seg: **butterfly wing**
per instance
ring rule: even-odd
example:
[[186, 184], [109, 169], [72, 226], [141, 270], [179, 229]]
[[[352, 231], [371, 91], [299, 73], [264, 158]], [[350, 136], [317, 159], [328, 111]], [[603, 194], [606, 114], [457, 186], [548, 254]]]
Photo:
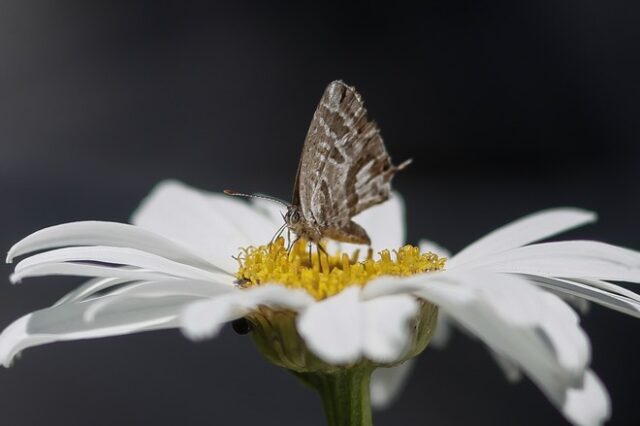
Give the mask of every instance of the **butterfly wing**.
[[385, 148], [376, 124], [368, 119], [361, 97], [354, 89], [340, 81], [334, 81], [328, 85], [314, 114], [304, 145], [294, 189], [293, 204], [300, 206], [304, 219], [314, 222], [327, 231], [327, 236], [338, 239], [332, 235], [356, 233], [367, 235], [360, 227], [355, 228], [351, 218], [367, 208], [389, 199], [392, 176], [409, 162], [394, 166]]

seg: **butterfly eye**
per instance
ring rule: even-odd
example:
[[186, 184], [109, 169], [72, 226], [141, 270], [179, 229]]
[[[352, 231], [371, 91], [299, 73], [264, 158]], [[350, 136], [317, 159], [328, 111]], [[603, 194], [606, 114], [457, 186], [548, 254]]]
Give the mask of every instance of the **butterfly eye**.
[[296, 224], [300, 219], [300, 216], [298, 210], [294, 208], [291, 208], [287, 213], [285, 217], [285, 221], [290, 225]]

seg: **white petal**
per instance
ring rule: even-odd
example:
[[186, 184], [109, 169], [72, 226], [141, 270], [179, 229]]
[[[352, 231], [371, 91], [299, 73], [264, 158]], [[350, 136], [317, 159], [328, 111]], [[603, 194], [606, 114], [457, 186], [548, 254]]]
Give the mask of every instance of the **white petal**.
[[44, 264], [32, 267], [20, 273], [15, 273], [10, 276], [10, 282], [16, 283], [27, 277], [35, 277], [51, 275], [60, 275], [90, 277], [121, 278], [127, 281], [156, 280], [166, 279], [167, 275], [161, 273], [144, 270], [118, 267], [91, 265], [75, 263], [55, 263], [53, 264]]
[[553, 349], [556, 358], [561, 366], [571, 372], [575, 373], [584, 369], [590, 361], [591, 349], [589, 340], [586, 334], [579, 325], [579, 317], [567, 303], [557, 296], [549, 292], [541, 291], [539, 295], [540, 300], [546, 305], [541, 309], [536, 332], [543, 335]]
[[[481, 268], [499, 272], [517, 273], [551, 277], [573, 278], [635, 282], [640, 282], [640, 252], [635, 251], [599, 242], [589, 241], [563, 241], [538, 244], [518, 248], [494, 255], [490, 257], [463, 265], [464, 270]], [[455, 268], [449, 265], [450, 270]]]
[[135, 249], [115, 247], [95, 246], [91, 247], [73, 247], [53, 250], [31, 256], [23, 260], [16, 265], [15, 272], [16, 276], [28, 276], [29, 269], [38, 267], [42, 265], [70, 262], [97, 262], [130, 266], [176, 277], [195, 279], [222, 281], [231, 284], [233, 279], [232, 275], [209, 271], [173, 261], [162, 257]]
[[19, 319], [7, 327], [0, 336], [0, 363], [6, 366], [10, 365], [15, 355], [26, 348], [58, 341], [74, 340], [128, 334], [144, 331], [177, 327], [177, 315], [183, 305], [195, 299], [192, 297], [176, 297], [172, 298], [147, 299], [129, 298], [111, 306], [106, 310], [95, 321], [90, 323], [83, 320], [85, 312], [101, 299], [78, 303], [70, 303], [52, 307], [31, 313]]
[[384, 409], [391, 405], [399, 395], [407, 382], [414, 364], [415, 357], [401, 364], [388, 368], [377, 368], [372, 374], [370, 386], [370, 397], [372, 405], [376, 409]]
[[604, 386], [597, 376], [590, 369], [585, 375], [582, 387], [575, 389], [571, 389], [567, 392], [567, 396], [562, 409], [563, 413], [573, 424], [583, 426], [597, 426], [602, 424], [609, 419], [611, 411], [609, 395]]
[[445, 271], [441, 272], [421, 274], [405, 278], [389, 277], [382, 277], [368, 284], [363, 291], [363, 298], [370, 299], [389, 294], [396, 294], [410, 292], [422, 292], [427, 291], [436, 293], [444, 290], [448, 299], [455, 297], [459, 299], [458, 303], [471, 303], [479, 299], [490, 305], [492, 312], [511, 323], [527, 326], [539, 319], [541, 307], [539, 297], [543, 293], [522, 279], [501, 274], [492, 274], [474, 270], [474, 274], [462, 272]]
[[93, 278], [68, 293], [56, 302], [55, 305], [59, 305], [61, 304], [81, 301], [91, 296], [96, 293], [101, 292], [111, 287], [117, 286], [129, 282], [129, 280], [121, 278]]
[[181, 263], [209, 270], [220, 270], [216, 266], [185, 248], [159, 235], [132, 225], [112, 222], [88, 221], [74, 222], [49, 227], [38, 231], [28, 236], [14, 245], [7, 254], [7, 263], [11, 262], [14, 258], [31, 252], [69, 246], [87, 246], [100, 245], [136, 249], [157, 255]]
[[103, 299], [110, 298], [118, 298], [123, 296], [146, 297], [151, 298], [181, 296], [187, 296], [199, 298], [205, 298], [216, 297], [225, 294], [237, 293], [238, 288], [208, 281], [204, 281], [177, 279], [167, 279], [167, 280], [148, 282], [140, 282], [124, 285], [113, 290], [105, 296], [99, 296]]
[[277, 228], [271, 219], [245, 201], [220, 194], [208, 193], [194, 189], [175, 181], [165, 181], [158, 184], [133, 215], [132, 222], [141, 227], [152, 231], [192, 249], [202, 257], [210, 260], [227, 271], [235, 271], [238, 263], [231, 257], [238, 252], [240, 247], [267, 243]]
[[397, 249], [403, 246], [406, 241], [405, 210], [404, 201], [398, 192], [391, 192], [389, 200], [365, 210], [352, 219], [365, 228], [371, 239], [371, 245], [375, 252], [384, 249]]
[[312, 305], [303, 313], [299, 314], [297, 324], [298, 331], [305, 341], [308, 347], [319, 357], [327, 362], [334, 364], [346, 364], [359, 359], [362, 353], [362, 334], [361, 336], [362, 322], [359, 303], [359, 287], [350, 287], [338, 294]]
[[265, 285], [247, 289], [238, 289], [234, 292], [191, 304], [184, 311], [181, 316], [181, 326], [185, 335], [194, 340], [199, 340], [216, 336], [224, 323], [243, 317], [260, 306], [288, 309], [298, 311], [313, 303], [314, 299], [309, 294], [302, 290], [293, 290], [277, 284]]
[[559, 208], [542, 211], [525, 217], [500, 228], [488, 234], [467, 247], [450, 260], [448, 267], [452, 268], [474, 260], [490, 256], [513, 248], [522, 246], [589, 223], [596, 220], [595, 213], [579, 209], [569, 208]]
[[598, 280], [572, 279], [572, 281], [580, 283], [593, 288], [597, 288], [607, 292], [616, 294], [640, 303], [640, 294], [635, 293], [621, 286], [604, 281]]
[[338, 294], [315, 304], [298, 315], [298, 330], [309, 348], [319, 357], [329, 363], [336, 364], [348, 364], [364, 357], [377, 362], [394, 362], [406, 351], [410, 332], [408, 323], [418, 312], [419, 304], [413, 297], [406, 295], [389, 296], [366, 301], [360, 301], [360, 287], [350, 287]]
[[177, 295], [177, 294], [209, 297], [220, 294], [221, 292], [232, 291], [233, 287], [223, 283], [218, 283], [209, 281], [179, 280], [141, 281], [131, 281], [127, 279], [117, 278], [96, 278], [89, 281], [70, 292], [58, 301], [55, 305], [67, 303], [78, 302], [91, 298], [115, 295], [121, 295], [124, 291], [132, 288], [136, 289], [135, 294], [141, 296], [147, 296], [150, 292], [153, 296], [164, 295]]
[[[571, 280], [555, 278], [541, 277], [528, 275], [526, 278], [542, 287], [555, 292], [560, 295], [573, 296], [577, 298], [577, 300], [594, 302], [606, 307], [635, 317], [640, 318], [640, 302], [637, 301], [637, 295], [633, 293], [634, 298], [620, 295], [618, 291], [626, 293], [622, 287], [613, 284], [600, 281], [587, 281], [583, 282]], [[608, 289], [603, 291], [602, 287]]]
[[174, 279], [150, 282], [141, 282], [124, 285], [115, 289], [106, 295], [100, 296], [100, 300], [92, 304], [85, 312], [84, 319], [88, 321], [95, 321], [95, 318], [101, 315], [103, 311], [109, 312], [109, 308], [114, 305], [125, 303], [127, 298], [168, 298], [187, 297], [196, 299], [206, 299], [224, 294], [236, 293], [237, 289], [230, 286], [213, 283], [209, 281], [201, 281]]
[[460, 289], [458, 285], [458, 276], [462, 274], [449, 271], [441, 271], [437, 272], [421, 274], [406, 277], [393, 277], [385, 276], [375, 279], [367, 284], [362, 291], [361, 298], [365, 300], [375, 299], [374, 298], [396, 294], [411, 294], [423, 290], [427, 284], [435, 291], [439, 291], [440, 286], [445, 286], [445, 290], [449, 298], [455, 297], [459, 298], [459, 303], [472, 303], [476, 298], [472, 293], [465, 289]]
[[440, 245], [435, 242], [424, 239], [419, 240], [419, 245], [421, 252], [431, 252], [436, 254], [439, 256], [449, 258], [451, 257], [451, 252], [447, 249]]

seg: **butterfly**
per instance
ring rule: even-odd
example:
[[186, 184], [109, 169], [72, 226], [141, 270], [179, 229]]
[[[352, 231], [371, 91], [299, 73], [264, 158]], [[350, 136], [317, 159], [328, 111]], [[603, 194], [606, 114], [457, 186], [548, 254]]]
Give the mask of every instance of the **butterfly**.
[[[292, 201], [287, 207], [287, 212], [284, 216], [285, 226], [296, 234], [297, 238], [303, 238], [318, 245], [322, 239], [327, 238], [342, 242], [370, 245], [371, 241], [365, 229], [351, 219], [355, 216], [370, 207], [386, 201], [390, 197], [391, 181], [395, 174], [411, 163], [410, 158], [397, 166], [393, 165], [376, 124], [368, 119], [361, 96], [354, 88], [336, 79], [327, 86], [314, 113], [304, 144], [295, 180]], [[229, 195], [246, 195], [226, 190]]]

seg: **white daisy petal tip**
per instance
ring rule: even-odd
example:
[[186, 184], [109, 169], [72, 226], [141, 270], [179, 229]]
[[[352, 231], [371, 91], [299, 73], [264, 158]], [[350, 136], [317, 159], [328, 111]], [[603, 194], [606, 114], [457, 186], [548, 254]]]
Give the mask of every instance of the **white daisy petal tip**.
[[14, 244], [8, 251], [6, 255], [5, 262], [8, 264], [14, 263], [13, 262], [16, 256], [16, 254], [20, 248], [21, 244], [19, 241], [18, 243]]
[[189, 339], [195, 341], [201, 341], [216, 337], [219, 333], [226, 321], [215, 321], [207, 318], [211, 317], [210, 313], [211, 305], [210, 301], [200, 301], [191, 304], [186, 307], [180, 317], [180, 326], [183, 334]]
[[573, 424], [581, 426], [597, 426], [601, 425], [609, 419], [611, 414], [611, 403], [609, 395], [603, 384], [593, 371], [590, 370], [585, 373], [582, 386], [575, 389], [569, 389], [566, 394], [566, 399], [561, 409], [563, 413]]
[[28, 314], [15, 321], [6, 328], [0, 335], [0, 362], [3, 366], [9, 368], [12, 364], [14, 359], [20, 351], [20, 343], [24, 341], [28, 336], [27, 327], [32, 314]]
[[397, 399], [409, 377], [416, 359], [412, 358], [401, 364], [393, 367], [385, 368], [384, 367], [376, 369], [371, 376], [370, 389], [370, 396], [372, 405], [375, 409], [382, 410], [387, 408]]

